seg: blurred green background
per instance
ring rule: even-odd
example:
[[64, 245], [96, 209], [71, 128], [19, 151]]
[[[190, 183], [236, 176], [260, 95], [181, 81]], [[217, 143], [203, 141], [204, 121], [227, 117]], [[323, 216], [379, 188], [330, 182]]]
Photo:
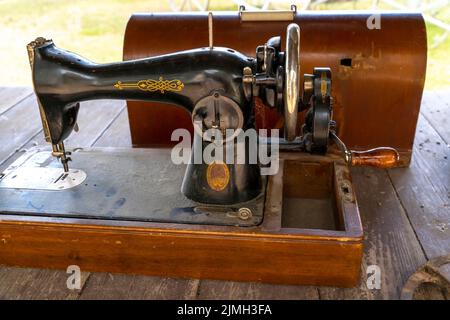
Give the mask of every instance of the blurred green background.
[[[136, 0], [74, 0], [70, 1], [52, 0], [0, 0], [0, 25], [1, 29], [0, 56], [0, 86], [11, 85], [31, 85], [30, 73], [25, 45], [38, 36], [42, 36], [53, 39], [58, 46], [75, 52], [97, 62], [109, 62], [121, 60], [123, 36], [126, 24], [130, 15], [135, 12], [169, 11], [181, 8], [181, 4], [186, 1], [182, 10], [197, 9], [187, 0], [162, 0], [154, 1]], [[426, 89], [439, 89], [450, 86], [450, 36], [441, 28], [427, 22], [428, 44], [429, 51], [426, 84]], [[379, 9], [393, 9], [392, 5], [388, 5], [381, 1], [368, 0], [340, 1], [316, 1], [310, 9], [318, 10], [355, 9], [372, 9], [375, 3]], [[449, 2], [436, 0], [436, 9], [429, 11], [432, 16], [449, 25], [450, 21], [450, 7]], [[215, 0], [209, 0], [209, 10], [237, 10], [237, 1]], [[312, 1], [270, 1], [269, 9], [289, 8], [290, 3], [296, 3], [300, 10]], [[262, 6], [264, 1], [253, 0], [246, 2], [256, 6]], [[395, 0], [396, 3], [409, 5], [411, 1], [403, 0]], [[433, 5], [433, 1], [424, 1], [414, 0], [426, 5]], [[201, 3], [206, 0], [196, 0]]]

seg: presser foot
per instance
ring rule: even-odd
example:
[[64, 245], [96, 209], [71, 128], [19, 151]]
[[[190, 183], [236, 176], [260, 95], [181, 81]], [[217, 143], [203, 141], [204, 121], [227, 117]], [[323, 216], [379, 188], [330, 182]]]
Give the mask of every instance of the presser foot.
[[52, 145], [52, 155], [58, 158], [63, 166], [65, 173], [69, 173], [69, 169], [68, 162], [71, 161], [71, 157], [70, 159], [71, 152], [66, 151], [63, 142], [60, 142], [62, 143]]

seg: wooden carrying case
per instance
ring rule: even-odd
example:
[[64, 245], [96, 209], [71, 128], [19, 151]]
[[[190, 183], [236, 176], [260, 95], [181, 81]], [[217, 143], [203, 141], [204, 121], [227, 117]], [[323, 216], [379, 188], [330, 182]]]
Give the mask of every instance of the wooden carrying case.
[[[425, 78], [427, 45], [425, 24], [420, 13], [381, 13], [375, 17], [373, 12], [294, 12], [290, 15], [268, 14], [252, 14], [237, 12], [213, 12], [213, 32], [214, 46], [228, 47], [254, 57], [256, 47], [265, 43], [270, 37], [280, 35], [284, 45], [287, 24], [297, 22], [301, 30], [300, 74], [312, 73], [314, 67], [331, 67], [333, 80], [332, 93], [334, 100], [333, 117], [338, 125], [338, 133], [347, 146], [353, 149], [366, 149], [382, 146], [390, 146], [399, 150], [401, 157], [400, 165], [409, 165]], [[130, 18], [125, 32], [123, 56], [125, 60], [157, 55], [195, 48], [208, 46], [208, 12], [181, 13], [136, 13]], [[190, 115], [181, 108], [154, 103], [128, 101], [128, 110], [133, 146], [150, 147], [170, 145], [171, 134], [174, 129], [182, 127], [192, 129]], [[258, 117], [258, 128], [272, 128], [277, 121], [272, 112], [267, 112], [263, 117]], [[380, 24], [374, 25], [374, 20]]]

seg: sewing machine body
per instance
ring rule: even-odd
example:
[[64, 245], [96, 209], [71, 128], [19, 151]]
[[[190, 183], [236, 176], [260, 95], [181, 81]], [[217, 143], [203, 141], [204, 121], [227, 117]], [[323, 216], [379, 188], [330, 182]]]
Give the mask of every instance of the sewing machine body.
[[[100, 65], [58, 48], [50, 40], [38, 39], [28, 46], [35, 90], [38, 98], [46, 140], [52, 144], [52, 149], [37, 148], [29, 151], [8, 168], [0, 179], [0, 232], [9, 234], [14, 241], [1, 256], [4, 264], [60, 268], [74, 263], [84, 270], [202, 278], [336, 286], [355, 286], [359, 280], [363, 241], [363, 233], [349, 166], [362, 164], [378, 167], [391, 167], [400, 165], [398, 152], [390, 147], [362, 152], [348, 149], [338, 136], [360, 147], [392, 145], [401, 148], [403, 165], [409, 161], [410, 132], [416, 123], [407, 122], [407, 139], [387, 141], [385, 133], [358, 134], [366, 122], [358, 124], [346, 114], [349, 107], [355, 115], [363, 93], [345, 89], [362, 82], [359, 66], [350, 71], [336, 64], [347, 56], [345, 51], [336, 56], [334, 44], [325, 54], [316, 43], [330, 45], [312, 31], [302, 34], [302, 42], [310, 43], [304, 60], [300, 59], [300, 30], [297, 25], [278, 21], [270, 25], [282, 27], [283, 32], [267, 34], [267, 24], [241, 21], [262, 29], [265, 39], [255, 44], [250, 55], [241, 38], [236, 36], [235, 14], [216, 15], [217, 42], [226, 43], [230, 37], [236, 46], [216, 47], [211, 42], [212, 16], [200, 15], [173, 15], [180, 22], [203, 27], [210, 32], [210, 46], [194, 48], [166, 33], [173, 20], [163, 16], [132, 16], [125, 39], [125, 57], [135, 60]], [[207, 129], [243, 129], [284, 127], [285, 141], [274, 139], [280, 146], [279, 169], [275, 174], [262, 177], [259, 164], [190, 163], [180, 166], [171, 161], [170, 150], [144, 149], [116, 150], [84, 148], [73, 151], [71, 165], [63, 142], [77, 126], [77, 115], [83, 101], [102, 98], [127, 99], [133, 143], [141, 146], [170, 144], [167, 136], [152, 133], [162, 125], [172, 129], [175, 118], [178, 126], [191, 130], [199, 143], [198, 127], [192, 131], [192, 124], [201, 119], [201, 133]], [[421, 72], [422, 57], [418, 57], [419, 63], [396, 79], [398, 85], [387, 102], [410, 91], [408, 107], [415, 107], [422, 92], [411, 90], [423, 86], [423, 78], [413, 78]], [[149, 45], [158, 35], [136, 51], [136, 31], [150, 28], [171, 37], [166, 49]], [[348, 17], [330, 15], [299, 17], [295, 13], [290, 16], [296, 23], [304, 19], [306, 27], [331, 21], [348, 26]], [[371, 107], [363, 112], [382, 114], [374, 105], [381, 106], [380, 101], [366, 98], [362, 99]], [[182, 44], [183, 51], [157, 56], [153, 54]], [[424, 24], [413, 15], [405, 17], [406, 25]], [[202, 150], [208, 149], [213, 140], [200, 141]], [[360, 25], [366, 16], [350, 16]], [[332, 86], [331, 75], [337, 74], [337, 85]], [[61, 175], [48, 176], [59, 167]], [[387, 31], [393, 20], [387, 15]], [[30, 172], [38, 177], [30, 182]], [[401, 46], [414, 47], [409, 41]], [[394, 118], [401, 114], [393, 109]], [[246, 152], [251, 144], [245, 141]]]
[[[156, 101], [176, 105], [192, 112], [195, 105], [200, 99], [211, 94], [215, 90], [221, 92], [232, 98], [244, 111], [251, 109], [247, 107], [249, 102], [245, 99], [241, 84], [235, 80], [241, 78], [243, 67], [254, 67], [255, 61], [233, 50], [225, 48], [203, 48], [179, 52], [159, 57], [146, 58], [127, 62], [103, 64], [96, 64], [84, 58], [56, 47], [51, 40], [42, 43], [33, 53], [32, 61], [39, 61], [33, 70], [33, 78], [40, 104], [52, 109], [47, 111], [47, 122], [58, 125], [49, 126], [51, 139], [53, 144], [58, 144], [68, 137], [75, 125], [79, 106], [77, 102], [99, 99], [122, 99], [148, 101]], [[147, 79], [154, 79], [154, 82], [146, 82]]]

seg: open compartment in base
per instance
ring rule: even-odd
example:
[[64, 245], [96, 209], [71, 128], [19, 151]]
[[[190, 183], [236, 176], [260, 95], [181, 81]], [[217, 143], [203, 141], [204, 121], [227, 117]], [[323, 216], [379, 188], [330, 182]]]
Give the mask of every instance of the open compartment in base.
[[337, 230], [344, 231], [341, 214], [343, 214], [337, 208], [335, 192], [334, 191], [336, 186], [334, 180], [335, 171], [333, 162], [312, 162], [296, 160], [285, 160], [283, 168], [283, 202], [281, 227], [286, 228], [313, 229], [330, 230]]
[[[357, 285], [360, 271], [363, 235], [359, 214], [348, 168], [339, 156], [316, 156], [294, 152], [280, 154], [280, 168], [276, 175], [268, 176], [263, 222], [256, 226], [242, 227], [198, 224], [153, 222], [135, 220], [107, 219], [104, 214], [88, 218], [74, 217], [61, 212], [57, 215], [46, 214], [45, 209], [36, 216], [4, 209], [0, 213], [0, 264], [17, 266], [66, 269], [70, 265], [78, 265], [83, 271], [112, 272], [191, 278], [201, 278], [242, 281], [258, 281], [272, 283], [335, 286], [349, 287]], [[164, 151], [151, 149], [109, 149], [105, 151], [121, 155], [108, 157], [111, 164], [119, 157], [133, 157], [137, 152], [149, 159], [148, 166], [156, 165], [150, 160], [157, 155], [162, 158]], [[158, 193], [158, 186], [141, 184], [138, 188], [147, 188], [149, 192]], [[117, 188], [117, 197], [121, 197], [121, 189]], [[170, 150], [167, 150], [167, 163], [170, 158]], [[128, 190], [133, 185], [120, 187]], [[179, 180], [172, 182], [181, 184], [182, 175]], [[148, 211], [155, 209], [149, 204]], [[0, 198], [4, 195], [0, 187]]]

